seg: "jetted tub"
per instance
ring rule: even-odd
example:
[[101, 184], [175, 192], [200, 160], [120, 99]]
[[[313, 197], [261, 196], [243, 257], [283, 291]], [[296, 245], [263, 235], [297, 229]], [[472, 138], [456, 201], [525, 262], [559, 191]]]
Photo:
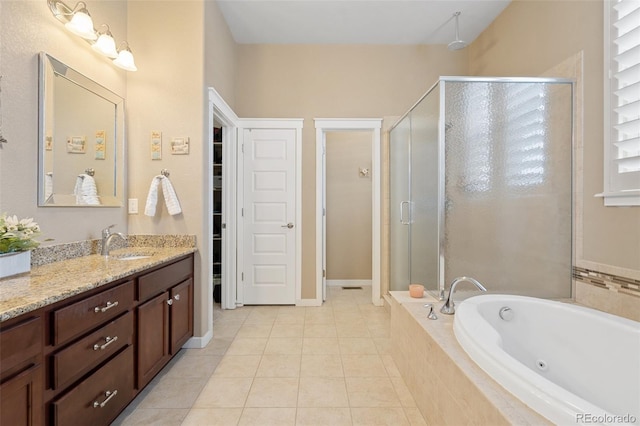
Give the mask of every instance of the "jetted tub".
[[454, 333], [461, 346], [477, 364], [495, 380], [527, 405], [552, 422], [559, 425], [602, 424], [640, 424], [640, 323], [580, 306], [536, 298], [507, 295], [482, 295], [469, 298], [457, 304], [454, 322]]

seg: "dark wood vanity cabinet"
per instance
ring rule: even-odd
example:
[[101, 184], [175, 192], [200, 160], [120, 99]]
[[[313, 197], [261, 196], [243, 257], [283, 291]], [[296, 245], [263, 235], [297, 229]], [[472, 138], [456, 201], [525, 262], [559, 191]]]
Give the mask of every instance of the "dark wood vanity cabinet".
[[43, 423], [43, 402], [42, 398], [43, 386], [42, 358], [43, 338], [43, 321], [39, 315], [26, 315], [26, 318], [20, 318], [0, 325], [0, 425], [39, 425]]
[[143, 388], [166, 364], [171, 358], [193, 334], [193, 258], [188, 258], [165, 267], [162, 271], [155, 271], [139, 278], [139, 293], [140, 303], [137, 308], [138, 323], [137, 328], [137, 364], [138, 368], [137, 381], [138, 390]]
[[183, 258], [84, 293], [0, 324], [0, 425], [109, 425], [140, 391], [166, 364], [193, 334], [193, 254]]

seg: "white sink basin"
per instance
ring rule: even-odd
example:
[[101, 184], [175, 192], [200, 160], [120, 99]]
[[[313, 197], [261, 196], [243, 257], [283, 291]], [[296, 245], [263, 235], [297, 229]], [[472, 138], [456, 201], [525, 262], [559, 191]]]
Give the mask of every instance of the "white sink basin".
[[153, 253], [133, 252], [131, 253], [124, 253], [112, 255], [111, 257], [117, 260], [127, 261], [130, 260], [136, 260], [148, 258], [152, 257]]

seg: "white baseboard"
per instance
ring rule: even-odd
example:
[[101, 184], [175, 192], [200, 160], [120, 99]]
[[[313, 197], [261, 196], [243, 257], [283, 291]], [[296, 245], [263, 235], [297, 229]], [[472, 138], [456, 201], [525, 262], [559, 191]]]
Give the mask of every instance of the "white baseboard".
[[200, 349], [206, 347], [207, 345], [213, 337], [213, 331], [211, 328], [204, 336], [200, 337], [193, 337], [188, 340], [183, 346], [183, 348], [188, 349]]
[[372, 280], [326, 280], [327, 286], [351, 287], [366, 286], [372, 286]]
[[315, 307], [322, 306], [322, 302], [323, 303], [321, 299], [297, 299], [296, 302], [296, 306], [306, 306]]

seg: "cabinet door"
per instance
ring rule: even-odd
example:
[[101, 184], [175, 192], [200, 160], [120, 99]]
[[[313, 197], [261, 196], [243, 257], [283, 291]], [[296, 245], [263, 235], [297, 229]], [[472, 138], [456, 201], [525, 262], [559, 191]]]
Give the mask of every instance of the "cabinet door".
[[189, 279], [170, 289], [171, 303], [171, 354], [176, 354], [182, 346], [193, 334], [193, 280]]
[[42, 375], [40, 365], [35, 365], [21, 373], [4, 383], [0, 387], [0, 425], [10, 425], [14, 426], [31, 425], [39, 425], [43, 424], [42, 413], [42, 392], [43, 386]]
[[165, 292], [158, 296], [141, 305], [137, 309], [138, 316], [137, 339], [138, 346], [137, 361], [138, 370], [137, 379], [137, 388], [140, 389], [146, 385], [162, 368], [169, 360], [169, 317], [168, 302], [169, 294]]

